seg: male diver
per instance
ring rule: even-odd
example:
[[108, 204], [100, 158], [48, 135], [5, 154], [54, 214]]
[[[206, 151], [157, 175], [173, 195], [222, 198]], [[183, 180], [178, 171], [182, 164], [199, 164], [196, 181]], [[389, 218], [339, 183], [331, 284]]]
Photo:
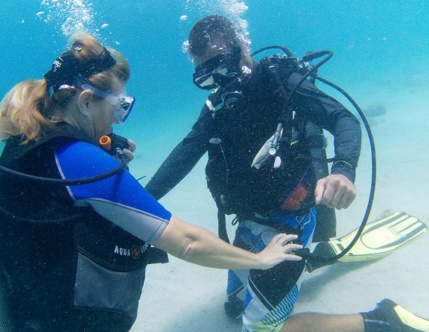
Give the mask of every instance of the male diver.
[[[207, 183], [219, 210], [219, 220], [226, 214], [236, 214], [235, 221], [238, 225], [233, 244], [251, 252], [259, 252], [275, 234], [284, 231], [298, 235], [300, 243], [306, 248], [311, 244], [316, 223], [316, 205], [325, 205], [331, 208], [341, 209], [349, 207], [355, 197], [354, 178], [359, 155], [361, 135], [359, 122], [343, 105], [321, 91], [309, 80], [302, 80], [303, 75], [293, 70], [280, 58], [263, 59], [259, 63], [252, 59], [245, 44], [238, 35], [232, 23], [222, 16], [215, 15], [202, 18], [190, 30], [188, 51], [196, 66], [192, 81], [200, 88], [212, 91], [191, 131], [174, 149], [145, 188], [157, 199], [163, 197], [189, 173], [203, 155], [208, 151], [208, 162], [206, 168]], [[361, 314], [347, 315], [327, 315], [312, 313], [291, 315], [299, 293], [299, 280], [304, 270], [304, 261], [298, 262], [285, 262], [270, 270], [229, 270], [225, 312], [232, 317], [242, 317], [242, 331], [367, 331], [429, 331], [429, 322], [411, 314], [390, 300], [382, 300], [375, 310]], [[308, 138], [307, 132], [311, 122], [334, 135], [335, 159], [329, 174], [317, 180], [311, 148], [324, 146], [321, 140]]]

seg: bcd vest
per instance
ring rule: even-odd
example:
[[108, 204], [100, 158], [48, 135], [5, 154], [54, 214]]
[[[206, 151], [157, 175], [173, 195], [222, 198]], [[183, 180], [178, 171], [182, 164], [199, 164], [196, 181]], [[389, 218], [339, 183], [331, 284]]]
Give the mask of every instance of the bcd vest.
[[[0, 258], [10, 282], [11, 302], [21, 307], [29, 296], [34, 300], [29, 303], [46, 303], [44, 310], [58, 310], [59, 320], [65, 311], [82, 315], [108, 315], [121, 330], [129, 329], [136, 319], [138, 304], [145, 277], [145, 269], [148, 257], [148, 244], [131, 235], [94, 212], [90, 207], [75, 207], [64, 185], [35, 182], [0, 172]], [[60, 141], [83, 141], [94, 143], [72, 127], [61, 123], [56, 129], [50, 131], [42, 140], [21, 146], [19, 137], [11, 137], [5, 147], [0, 160], [2, 165], [22, 172], [49, 177], [60, 177], [53, 157], [53, 146]], [[38, 308], [28, 308], [37, 313]], [[59, 305], [51, 307], [53, 302]]]
[[213, 120], [215, 135], [210, 141], [209, 152], [209, 159], [206, 169], [208, 186], [219, 208], [227, 214], [233, 213], [245, 216], [252, 212], [265, 213], [272, 211], [295, 212], [305, 212], [314, 202], [314, 195], [315, 177], [309, 145], [309, 140], [305, 135], [306, 123], [298, 119], [294, 121], [290, 129], [291, 135], [284, 135], [280, 145], [279, 155], [282, 161], [280, 168], [274, 168], [272, 162], [259, 169], [251, 167], [253, 159], [264, 144], [274, 134], [279, 119], [283, 114], [283, 107], [284, 97], [279, 91], [276, 81], [272, 79], [263, 66], [259, 66], [249, 80], [243, 84], [243, 100], [232, 109], [222, 105], [221, 100], [226, 91], [220, 89], [209, 96], [209, 105], [213, 105]]

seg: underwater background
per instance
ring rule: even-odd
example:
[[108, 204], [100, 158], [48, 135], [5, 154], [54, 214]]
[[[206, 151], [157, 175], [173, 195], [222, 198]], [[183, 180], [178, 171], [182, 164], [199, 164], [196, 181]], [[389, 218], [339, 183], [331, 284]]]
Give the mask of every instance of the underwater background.
[[[83, 30], [96, 36], [106, 45], [117, 49], [129, 59], [132, 74], [126, 90], [136, 96], [136, 105], [126, 123], [115, 128], [116, 132], [137, 141], [136, 159], [130, 164], [131, 172], [145, 184], [173, 148], [187, 133], [198, 116], [208, 92], [197, 89], [192, 82], [193, 64], [182, 48], [193, 24], [204, 16], [215, 13], [224, 15], [233, 21], [250, 42], [252, 52], [269, 45], [285, 46], [300, 58], [308, 51], [331, 50], [334, 57], [319, 69], [319, 75], [335, 83], [348, 92], [365, 112], [376, 140], [378, 171], [377, 189], [371, 220], [389, 210], [407, 212], [428, 223], [429, 213], [425, 205], [429, 192], [428, 152], [429, 132], [429, 1], [407, 0], [398, 1], [384, 0], [323, 0], [120, 0], [5, 0], [0, 3], [0, 95], [6, 94], [12, 86], [27, 78], [41, 79], [57, 56], [68, 48], [68, 40], [74, 31]], [[335, 266], [304, 283], [297, 311], [352, 312], [365, 310], [382, 296], [393, 296], [418, 314], [427, 316], [429, 305], [429, 286], [424, 279], [429, 272], [429, 254], [428, 233], [410, 246], [376, 264], [348, 269]], [[239, 331], [241, 323], [229, 321], [222, 312], [226, 271], [215, 271], [180, 262], [172, 258], [172, 263], [149, 268], [139, 316], [133, 331]], [[160, 202], [175, 214], [189, 222], [216, 230], [216, 210], [204, 182], [204, 157], [191, 174]], [[357, 178], [358, 197], [350, 209], [339, 213], [338, 235], [358, 226], [366, 207], [371, 175], [370, 151], [365, 136]], [[336, 91], [317, 82], [318, 87], [337, 98], [353, 111], [353, 107]], [[395, 274], [394, 283], [389, 276]]]
[[[182, 49], [193, 23], [207, 14], [217, 13], [225, 15], [249, 34], [252, 52], [267, 45], [284, 45], [301, 58], [307, 51], [332, 50], [335, 56], [319, 70], [319, 74], [342, 87], [353, 96], [362, 108], [381, 105], [389, 112], [389, 101], [385, 94], [396, 96], [400, 91], [416, 93], [428, 90], [429, 62], [429, 1], [406, 0], [402, 1], [391, 1], [291, 0], [120, 0], [10, 0], [0, 2], [0, 43], [1, 51], [0, 74], [0, 92], [2, 96], [15, 84], [26, 78], [41, 78], [58, 55], [66, 49], [68, 39], [77, 28], [96, 35], [107, 45], [118, 49], [127, 57], [131, 66], [132, 76], [127, 89], [138, 98], [134, 111], [126, 125], [116, 129], [120, 132], [125, 132], [138, 143], [137, 156], [148, 161], [147, 175], [151, 174], [168, 152], [188, 130], [199, 112], [207, 93], [196, 88], [192, 82], [193, 65]], [[391, 110], [389, 116], [395, 116]], [[413, 110], [402, 110], [408, 113]]]

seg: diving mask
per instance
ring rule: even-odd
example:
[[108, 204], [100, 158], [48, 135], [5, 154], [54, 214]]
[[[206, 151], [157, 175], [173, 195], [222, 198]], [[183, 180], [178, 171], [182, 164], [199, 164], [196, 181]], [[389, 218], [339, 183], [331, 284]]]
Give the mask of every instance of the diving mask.
[[123, 124], [131, 112], [135, 101], [135, 99], [131, 94], [127, 94], [125, 90], [121, 92], [118, 96], [113, 95], [106, 92], [93, 87], [89, 85], [82, 85], [81, 87], [84, 89], [90, 89], [95, 95], [108, 101], [113, 105], [114, 109], [114, 118], [116, 124]]
[[236, 54], [224, 53], [226, 54], [221, 54], [197, 66], [196, 67], [193, 76], [193, 82], [198, 88], [209, 90], [219, 86], [223, 87], [232, 82], [236, 77], [240, 75], [239, 63], [240, 61], [240, 55]]
[[90, 83], [90, 82], [83, 77], [79, 75], [76, 79], [77, 85], [83, 89], [89, 89], [98, 97], [108, 101], [113, 105], [114, 109], [114, 119], [116, 124], [123, 124], [131, 112], [132, 109], [135, 102], [135, 97], [129, 94], [124, 90], [118, 95], [114, 95], [107, 92], [94, 87]]

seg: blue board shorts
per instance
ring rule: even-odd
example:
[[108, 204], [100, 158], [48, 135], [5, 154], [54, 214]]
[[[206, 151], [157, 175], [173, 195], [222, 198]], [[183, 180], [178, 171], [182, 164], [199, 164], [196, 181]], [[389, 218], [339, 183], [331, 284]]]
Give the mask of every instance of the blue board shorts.
[[[268, 270], [228, 270], [227, 300], [243, 304], [243, 314], [242, 318], [243, 324], [242, 332], [265, 331], [279, 331], [285, 322], [291, 315], [299, 294], [300, 280], [305, 267], [305, 260], [300, 261], [286, 261]], [[316, 223], [316, 208], [311, 208], [308, 214], [302, 215], [273, 213], [263, 219], [259, 216], [249, 219], [240, 221], [234, 241], [234, 245], [255, 253], [262, 251], [275, 235], [284, 232], [298, 234], [301, 244], [307, 248], [311, 245]]]

